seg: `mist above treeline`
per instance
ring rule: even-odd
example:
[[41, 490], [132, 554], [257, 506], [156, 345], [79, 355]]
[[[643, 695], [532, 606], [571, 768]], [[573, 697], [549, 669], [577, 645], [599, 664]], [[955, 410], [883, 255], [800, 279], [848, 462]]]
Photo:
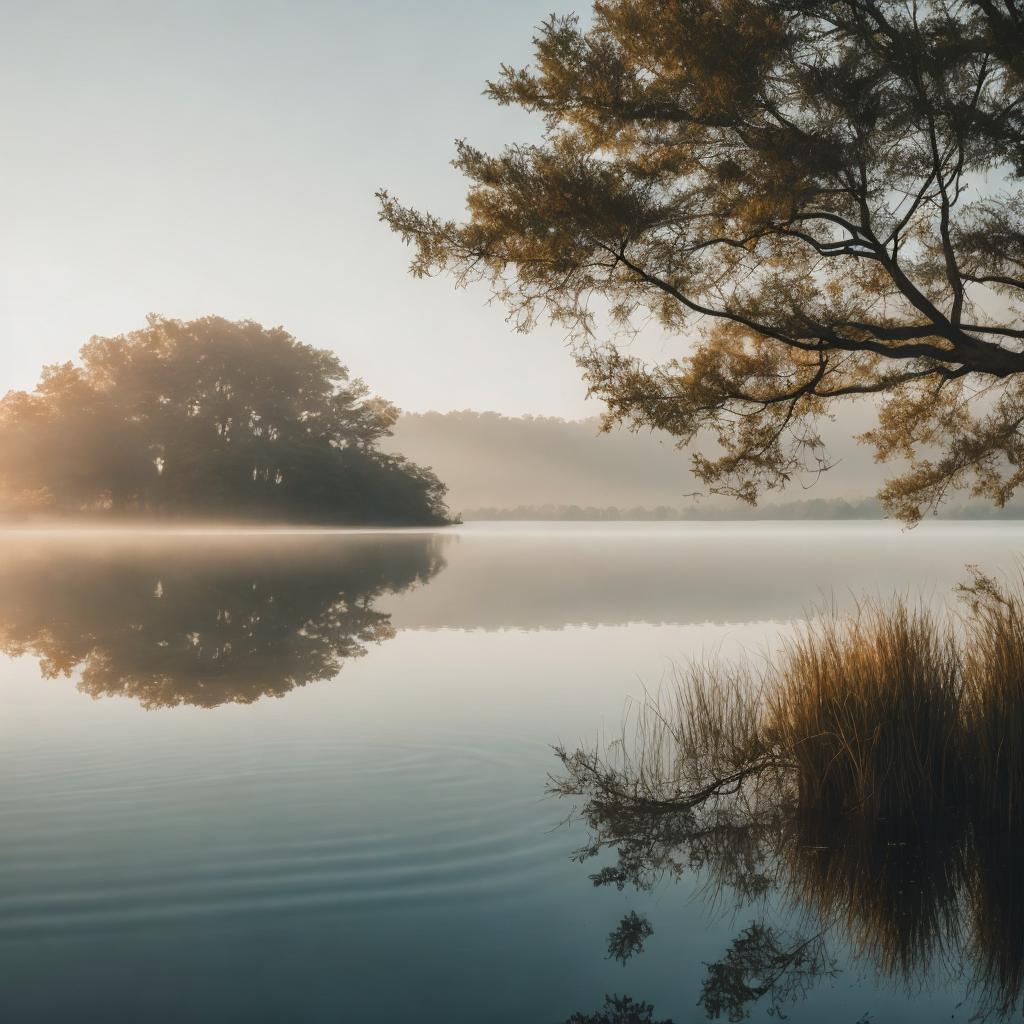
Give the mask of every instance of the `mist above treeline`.
[[[521, 505], [507, 508], [487, 507], [466, 509], [461, 514], [464, 521], [541, 522], [726, 522], [825, 520], [877, 520], [887, 517], [877, 497], [851, 502], [841, 498], [830, 499], [808, 499], [789, 502], [772, 502], [755, 505], [733, 504], [726, 507], [699, 503], [683, 507], [658, 505], [653, 507], [637, 506], [621, 508], [617, 506], [541, 505]], [[1000, 508], [979, 503], [957, 503], [943, 506], [935, 517], [947, 520], [1015, 520], [1024, 518], [1024, 506], [1017, 504]]]
[[[822, 427], [835, 465], [827, 472], [794, 478], [787, 489], [755, 506], [711, 493], [689, 472], [689, 450], [679, 450], [670, 436], [646, 429], [635, 433], [620, 428], [602, 434], [599, 418], [568, 420], [554, 417], [514, 416], [468, 410], [402, 414], [382, 445], [431, 467], [448, 486], [448, 502], [467, 520], [620, 521], [807, 519], [881, 519], [884, 513], [876, 494], [892, 467], [878, 466], [869, 449], [852, 439], [870, 425], [873, 409], [853, 407]], [[1024, 508], [1018, 502], [1001, 509], [955, 492], [939, 512], [942, 518], [1021, 518]]]

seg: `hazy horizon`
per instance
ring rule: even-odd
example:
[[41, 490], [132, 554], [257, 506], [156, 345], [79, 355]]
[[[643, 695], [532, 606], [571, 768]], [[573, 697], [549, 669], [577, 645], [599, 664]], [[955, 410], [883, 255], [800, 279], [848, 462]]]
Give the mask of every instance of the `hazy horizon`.
[[[432, 468], [448, 486], [448, 502], [453, 511], [549, 504], [591, 506], [749, 508], [730, 498], [713, 495], [691, 472], [688, 452], [677, 450], [672, 437], [645, 430], [635, 433], [619, 428], [601, 435], [597, 417], [564, 420], [554, 417], [507, 416], [493, 411], [462, 410], [446, 412], [407, 413], [400, 417], [384, 446]], [[817, 498], [860, 500], [874, 496], [891, 467], [876, 465], [871, 449], [854, 441], [852, 436], [866, 428], [867, 409], [842, 409], [834, 422], [823, 423], [823, 431], [835, 468], [817, 477], [807, 474], [781, 492], [764, 495], [763, 505]], [[692, 496], [695, 491], [705, 494], [698, 502]], [[695, 446], [708, 452], [710, 444]]]

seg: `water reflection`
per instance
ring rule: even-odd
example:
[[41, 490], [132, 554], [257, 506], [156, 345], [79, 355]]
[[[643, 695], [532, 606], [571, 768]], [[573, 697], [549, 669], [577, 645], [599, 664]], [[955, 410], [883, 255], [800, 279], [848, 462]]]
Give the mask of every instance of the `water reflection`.
[[227, 703], [250, 703], [264, 696], [281, 696], [298, 686], [336, 676], [345, 661], [365, 654], [369, 645], [390, 639], [395, 633], [390, 614], [374, 607], [381, 595], [402, 592], [435, 576], [445, 565], [437, 536], [419, 535], [347, 537], [343, 545], [329, 538], [247, 537], [149, 541], [123, 538], [88, 544], [55, 539], [5, 546], [0, 574], [0, 651], [10, 656], [34, 655], [45, 678], [79, 673], [78, 689], [92, 696], [127, 696], [150, 708], [188, 704], [208, 708]]
[[[699, 1001], [708, 1019], [744, 1020], [757, 1008], [778, 1017], [842, 969], [857, 969], [916, 994], [938, 980], [962, 986], [971, 1021], [1003, 1019], [1017, 1012], [1024, 994], [1024, 887], [1018, 870], [1024, 833], [1024, 814], [1017, 808], [997, 824], [948, 815], [924, 820], [822, 819], [801, 812], [782, 775], [745, 781], [734, 790], [688, 804], [650, 799], [647, 783], [579, 753], [562, 758], [566, 772], [555, 780], [555, 793], [585, 800], [579, 809], [591, 834], [576, 856], [582, 862], [612, 854], [615, 860], [590, 876], [595, 885], [644, 890], [694, 874], [703, 880], [702, 896], [744, 922], [732, 941], [707, 968]], [[657, 924], [630, 912], [608, 939], [609, 956], [619, 956], [625, 942], [632, 956]], [[620, 1020], [609, 1013], [572, 1020]]]
[[[604, 805], [624, 839], [635, 836], [624, 865], [608, 845], [583, 870], [566, 859], [580, 832], [549, 831], [565, 809], [539, 799], [552, 738], [591, 734], [616, 718], [639, 683], [656, 686], [667, 664], [727, 641], [756, 649], [780, 628], [751, 622], [798, 615], [820, 593], [915, 587], [923, 575], [944, 598], [968, 561], [997, 567], [1024, 534], [964, 528], [954, 535], [800, 530], [616, 533], [526, 534], [461, 528], [438, 535], [152, 539], [0, 539], [0, 643], [27, 655], [19, 664], [0, 659], [4, 695], [0, 865], [0, 1019], [43, 1021], [73, 1020], [84, 994], [97, 1020], [177, 1022], [203, 1015], [232, 1020], [476, 1021], [592, 1024], [685, 1024], [710, 1012], [763, 1014], [810, 993], [794, 1018], [853, 1024], [870, 1000], [878, 1021], [948, 1019], [951, 992], [936, 981], [913, 1006], [867, 982], [851, 986], [844, 915], [826, 908], [845, 877], [850, 904], [871, 896], [869, 883], [851, 891], [844, 850], [787, 818], [786, 800], [722, 804], [695, 824], [677, 810], [612, 800]], [[1011, 844], [972, 846], [956, 828], [921, 853], [888, 865], [890, 889], [913, 885], [929, 863], [936, 881], [917, 907], [905, 892], [910, 950], [935, 933], [932, 956], [995, 991], [1015, 991], [1021, 915]], [[272, 694], [333, 671], [358, 648], [369, 652], [338, 680], [251, 707], [144, 714], [138, 702], [208, 705]], [[739, 917], [709, 922], [688, 901], [694, 869], [745, 906]], [[86, 701], [67, 683], [41, 683], [36, 658], [52, 672], [68, 666], [96, 692], [128, 694], [133, 701]], [[683, 879], [661, 902], [614, 889], [666, 875]], [[952, 906], [966, 933], [950, 943], [934, 906]], [[714, 620], [743, 626], [630, 626], [625, 623], [706, 623]], [[603, 870], [604, 890], [592, 891], [585, 874]], [[787, 872], [816, 884], [786, 890]], [[985, 956], [959, 945], [971, 933]], [[864, 944], [863, 964], [885, 958]], [[875, 857], [902, 854], [875, 842]], [[879, 950], [899, 948], [898, 930]]]
[[575, 1013], [567, 1020], [566, 1024], [674, 1024], [670, 1019], [655, 1019], [653, 1005], [643, 1002], [637, 1002], [628, 996], [606, 995], [602, 1008], [593, 1013]]

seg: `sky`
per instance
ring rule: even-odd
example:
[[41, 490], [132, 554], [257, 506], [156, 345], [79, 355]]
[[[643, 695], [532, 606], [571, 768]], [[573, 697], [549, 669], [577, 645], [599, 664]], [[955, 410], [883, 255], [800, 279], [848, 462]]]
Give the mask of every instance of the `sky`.
[[408, 250], [378, 221], [374, 191], [383, 186], [404, 201], [448, 215], [462, 211], [463, 181], [450, 166], [455, 139], [464, 137], [486, 149], [537, 136], [538, 124], [522, 112], [499, 108], [480, 94], [501, 63], [526, 64], [533, 30], [548, 13], [575, 9], [552, 0], [121, 0], [5, 0], [0, 52], [0, 86], [7, 101], [0, 110], [0, 389], [33, 387], [42, 364], [72, 359], [89, 336], [117, 334], [143, 326], [149, 311], [184, 319], [210, 314], [283, 326], [304, 342], [333, 350], [375, 390], [409, 411], [471, 408], [570, 417], [596, 415], [558, 328], [542, 327], [528, 337], [514, 333], [485, 289], [455, 290], [450, 280], [415, 281], [407, 274]]

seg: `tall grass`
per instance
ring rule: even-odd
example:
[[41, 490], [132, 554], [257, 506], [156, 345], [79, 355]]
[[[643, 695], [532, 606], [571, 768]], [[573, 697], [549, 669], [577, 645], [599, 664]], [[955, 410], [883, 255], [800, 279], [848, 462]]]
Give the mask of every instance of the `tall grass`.
[[675, 694], [642, 717], [633, 749], [657, 747], [662, 787], [691, 802], [768, 768], [791, 778], [799, 811], [821, 818], [848, 818], [909, 828], [951, 813], [987, 828], [1010, 822], [1024, 834], [1024, 584], [1013, 590], [977, 573], [972, 583], [959, 589], [966, 602], [962, 613], [934, 612], [903, 599], [863, 602], [852, 615], [821, 614], [810, 619], [763, 672], [746, 665], [697, 665], [680, 675]]
[[677, 810], [735, 794], [747, 779], [758, 781], [766, 774], [792, 769], [791, 763], [779, 760], [777, 748], [764, 728], [760, 679], [749, 665], [721, 665], [699, 662], [678, 673], [673, 686], [629, 709], [619, 735], [610, 741], [570, 752], [560, 745], [555, 748], [567, 775], [550, 779], [550, 791], [567, 797], [585, 790], [592, 800], [619, 803], [625, 800], [639, 807]]
[[1001, 587], [989, 577], [976, 574], [972, 586], [961, 588], [969, 606], [964, 654], [964, 716], [965, 760], [973, 781], [974, 813], [988, 827], [997, 823], [1021, 821], [1024, 808], [1024, 594], [1019, 586], [1016, 590]]
[[967, 603], [961, 612], [933, 612], [904, 600], [865, 602], [846, 618], [832, 613], [813, 617], [766, 668], [700, 663], [680, 671], [676, 687], [632, 719], [633, 735], [625, 734], [606, 749], [559, 751], [567, 775], [553, 781], [556, 793], [595, 796], [603, 787], [606, 800], [691, 807], [748, 789], [765, 773], [794, 800], [796, 811], [823, 819], [853, 819], [907, 829], [948, 814], [988, 828], [1003, 821], [1024, 822], [1024, 584], [1014, 590], [976, 573], [973, 583], [960, 589]]
[[814, 620], [789, 644], [775, 670], [775, 683], [769, 687], [764, 727], [795, 767], [801, 808], [833, 814], [854, 814], [876, 821], [911, 815], [933, 815], [959, 791], [961, 768], [961, 711], [963, 688], [960, 653], [954, 640], [927, 611], [897, 601], [890, 606], [866, 604], [850, 620], [828, 617]]

